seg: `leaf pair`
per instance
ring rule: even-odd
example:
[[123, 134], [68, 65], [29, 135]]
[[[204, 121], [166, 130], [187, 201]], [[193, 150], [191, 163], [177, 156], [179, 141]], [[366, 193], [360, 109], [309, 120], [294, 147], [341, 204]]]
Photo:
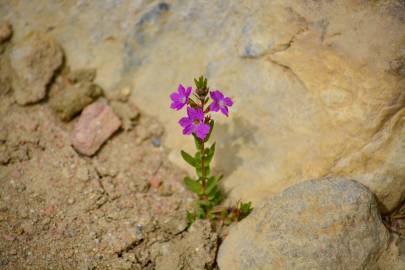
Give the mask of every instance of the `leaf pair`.
[[203, 187], [201, 183], [190, 178], [191, 177], [186, 176], [184, 179], [184, 183], [187, 189], [194, 193], [196, 193], [198, 195], [202, 195], [203, 193]]

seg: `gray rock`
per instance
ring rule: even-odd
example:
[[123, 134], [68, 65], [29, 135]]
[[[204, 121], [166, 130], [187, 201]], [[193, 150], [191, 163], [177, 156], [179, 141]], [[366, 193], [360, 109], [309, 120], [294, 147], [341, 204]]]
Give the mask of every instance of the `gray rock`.
[[366, 187], [354, 181], [341, 178], [327, 179], [306, 181], [291, 187], [271, 198], [255, 209], [251, 215], [231, 229], [229, 235], [225, 240], [220, 248], [218, 262], [220, 269], [227, 270], [290, 269], [297, 269], [301, 270], [310, 269], [326, 269], [363, 270], [380, 269], [379, 258], [386, 253], [389, 246], [389, 233], [382, 223], [374, 196]]
[[13, 80], [14, 96], [18, 104], [23, 105], [37, 102], [43, 99], [46, 95], [47, 86], [53, 76], [55, 71], [63, 64], [63, 54], [62, 50], [55, 40], [46, 34], [44, 33], [35, 32], [30, 34], [20, 42], [15, 45], [10, 54], [10, 61], [16, 77]]

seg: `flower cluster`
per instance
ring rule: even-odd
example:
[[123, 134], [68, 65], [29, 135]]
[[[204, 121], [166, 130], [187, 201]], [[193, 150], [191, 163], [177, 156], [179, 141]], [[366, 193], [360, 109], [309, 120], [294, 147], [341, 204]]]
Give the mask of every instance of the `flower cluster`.
[[185, 87], [180, 84], [177, 91], [170, 95], [171, 101], [171, 108], [175, 110], [180, 110], [186, 107], [187, 116], [183, 117], [178, 121], [183, 130], [184, 135], [193, 135], [197, 151], [194, 155], [181, 150], [181, 155], [186, 162], [196, 170], [196, 178], [184, 177], [184, 183], [187, 189], [199, 196], [194, 209], [186, 215], [191, 225], [196, 219], [207, 219], [219, 221], [228, 224], [241, 219], [248, 215], [252, 209], [250, 202], [246, 203], [238, 203], [233, 207], [221, 207], [219, 206], [223, 199], [223, 193], [219, 185], [222, 175], [216, 176], [211, 175], [210, 163], [213, 159], [215, 151], [215, 142], [210, 146], [207, 145], [210, 135], [214, 127], [214, 121], [211, 117], [210, 112], [220, 112], [228, 117], [229, 113], [229, 109], [233, 104], [232, 98], [227, 97], [219, 90], [210, 91], [207, 85], [207, 79], [201, 76], [198, 80], [194, 79], [196, 87], [193, 92], [192, 87]]
[[[196, 99], [196, 101], [190, 98], [192, 87], [185, 88], [181, 83], [178, 88], [177, 92], [173, 92], [170, 96], [172, 102], [170, 107], [176, 110], [180, 110], [186, 106], [187, 110], [187, 116], [180, 119], [179, 123], [183, 129], [183, 135], [189, 135], [193, 134], [202, 140], [205, 140], [210, 131], [210, 127], [209, 123], [210, 119], [209, 112], [217, 112], [221, 111], [224, 115], [228, 117], [229, 113], [228, 107], [232, 107], [233, 103], [232, 98], [226, 97], [220, 90], [209, 91], [209, 89], [205, 89], [197, 88], [194, 94]], [[209, 102], [209, 98], [207, 96], [208, 91], [212, 100], [211, 104], [205, 108], [205, 105]]]

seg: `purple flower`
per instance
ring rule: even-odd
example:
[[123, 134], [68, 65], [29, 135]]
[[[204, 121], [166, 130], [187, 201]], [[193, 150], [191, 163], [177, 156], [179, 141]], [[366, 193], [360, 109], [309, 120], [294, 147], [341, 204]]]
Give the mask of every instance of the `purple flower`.
[[227, 97], [224, 96], [223, 93], [218, 90], [216, 90], [210, 92], [210, 95], [213, 100], [213, 101], [210, 105], [210, 111], [218, 112], [220, 110], [226, 116], [228, 116], [228, 107], [231, 107], [233, 104], [233, 102], [231, 98]]
[[181, 84], [180, 84], [177, 91], [179, 91], [171, 94], [170, 97], [172, 101], [171, 106], [172, 109], [180, 110], [181, 109], [188, 103], [190, 94], [191, 94], [192, 88], [193, 87], [187, 87], [187, 89]]
[[204, 123], [204, 114], [202, 110], [203, 109], [197, 108], [199, 109], [194, 109], [190, 107], [187, 107], [187, 117], [184, 117], [179, 120], [179, 124], [183, 127], [183, 134], [188, 135], [192, 134], [193, 133], [199, 138], [203, 140], [204, 140], [210, 130], [210, 126], [209, 125]]

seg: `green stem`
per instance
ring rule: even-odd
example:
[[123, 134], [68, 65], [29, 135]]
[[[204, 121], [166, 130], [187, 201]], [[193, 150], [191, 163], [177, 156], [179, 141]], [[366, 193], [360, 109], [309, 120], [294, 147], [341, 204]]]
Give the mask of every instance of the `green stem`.
[[[204, 156], [205, 148], [205, 144], [204, 140], [201, 140], [201, 161], [202, 169], [201, 167], [202, 177], [202, 183], [203, 191], [205, 194], [206, 186], [206, 179], [205, 162], [205, 154]], [[201, 98], [201, 108], [203, 111], [204, 113], [204, 105], [205, 98]]]

